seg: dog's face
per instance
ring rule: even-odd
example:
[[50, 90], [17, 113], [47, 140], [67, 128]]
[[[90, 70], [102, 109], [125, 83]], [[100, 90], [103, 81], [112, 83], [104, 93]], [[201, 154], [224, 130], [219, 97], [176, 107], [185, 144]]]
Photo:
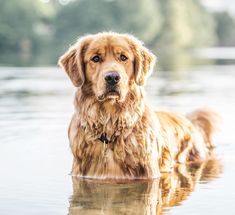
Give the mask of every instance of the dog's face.
[[125, 101], [126, 96], [133, 85], [138, 86], [144, 85], [145, 79], [150, 73], [154, 63], [155, 58], [152, 53], [142, 46], [142, 43], [134, 37], [124, 34], [108, 33], [101, 33], [94, 35], [90, 35], [82, 38], [74, 45], [60, 58], [59, 63], [65, 70], [68, 74], [75, 86], [80, 87], [87, 85], [91, 86], [92, 91], [96, 98], [99, 102], [110, 101], [118, 101], [120, 102]]
[[123, 38], [117, 37], [99, 37], [93, 39], [90, 44], [85, 55], [84, 60], [86, 67], [86, 77], [92, 84], [93, 92], [95, 92], [96, 98], [100, 101], [113, 99], [124, 100], [131, 84], [134, 68], [134, 56], [127, 42]]

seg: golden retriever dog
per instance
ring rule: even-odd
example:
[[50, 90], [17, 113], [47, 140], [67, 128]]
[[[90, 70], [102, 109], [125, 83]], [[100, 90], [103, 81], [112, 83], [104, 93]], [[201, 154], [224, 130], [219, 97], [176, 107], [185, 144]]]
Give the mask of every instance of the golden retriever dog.
[[175, 163], [184, 163], [197, 160], [203, 160], [208, 157], [213, 146], [211, 136], [214, 130], [214, 124], [218, 115], [207, 109], [198, 110], [186, 117], [166, 112], [155, 112], [149, 108], [145, 101], [144, 89], [143, 87], [154, 66], [155, 56], [137, 39], [131, 35], [108, 32], [85, 36], [78, 40], [59, 60], [59, 64], [66, 72], [77, 89], [74, 102], [75, 110], [68, 132], [72, 152], [74, 157], [72, 171], [72, 175], [82, 177], [104, 179], [151, 179], [159, 177], [161, 172], [168, 172], [174, 167]]

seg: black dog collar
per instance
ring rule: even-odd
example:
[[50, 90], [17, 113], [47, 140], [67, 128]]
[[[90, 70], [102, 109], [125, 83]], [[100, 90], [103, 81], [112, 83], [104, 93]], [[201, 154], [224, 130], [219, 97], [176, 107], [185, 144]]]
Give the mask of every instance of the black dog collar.
[[100, 137], [101, 138], [98, 138], [100, 141], [106, 144], [112, 143], [110, 142], [112, 141], [108, 140], [107, 135], [106, 133], [102, 133]]

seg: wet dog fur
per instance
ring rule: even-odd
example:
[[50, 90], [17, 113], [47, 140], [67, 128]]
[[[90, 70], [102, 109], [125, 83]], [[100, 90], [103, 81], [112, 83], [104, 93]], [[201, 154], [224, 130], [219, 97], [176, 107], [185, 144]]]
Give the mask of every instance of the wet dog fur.
[[164, 112], [155, 112], [149, 108], [145, 101], [144, 87], [147, 77], [151, 74], [155, 61], [155, 56], [137, 39], [130, 35], [107, 32], [81, 37], [59, 60], [59, 65], [66, 71], [72, 82], [77, 89], [74, 102], [75, 110], [68, 132], [73, 158], [72, 175], [82, 177], [102, 179], [151, 179], [159, 177], [161, 172], [170, 172], [176, 163], [186, 163], [192, 161], [204, 160], [209, 156], [211, 148], [213, 148], [212, 137], [218, 115], [209, 109], [200, 109], [185, 117], [174, 113]]

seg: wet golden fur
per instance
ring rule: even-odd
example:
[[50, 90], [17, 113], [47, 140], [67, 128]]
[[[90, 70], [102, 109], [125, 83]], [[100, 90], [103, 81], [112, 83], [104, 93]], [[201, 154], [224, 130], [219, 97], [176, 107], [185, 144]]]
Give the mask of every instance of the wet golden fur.
[[[160, 172], [170, 171], [174, 167], [175, 163], [186, 163], [187, 161], [204, 160], [208, 155], [212, 146], [211, 139], [211, 135], [214, 129], [215, 114], [208, 110], [201, 110], [193, 113], [188, 118], [171, 113], [163, 112], [155, 112], [148, 107], [145, 101], [144, 91], [143, 87], [147, 78], [151, 73], [155, 60], [155, 56], [147, 49], [142, 44], [139, 40], [130, 35], [113, 33], [98, 33], [100, 34], [90, 35], [83, 37], [75, 44], [60, 58], [59, 64], [68, 74], [72, 82], [77, 88], [74, 104], [75, 110], [69, 129], [69, 137], [71, 149], [74, 157], [72, 171], [72, 175], [84, 177], [88, 177], [104, 179], [145, 179], [156, 178], [160, 176]], [[109, 71], [116, 71], [121, 77], [114, 94], [109, 92], [104, 77]], [[104, 133], [107, 137], [109, 144], [103, 142], [99, 139]], [[100, 62], [94, 62], [93, 57], [99, 55]], [[125, 55], [127, 60], [122, 60], [121, 55]]]

